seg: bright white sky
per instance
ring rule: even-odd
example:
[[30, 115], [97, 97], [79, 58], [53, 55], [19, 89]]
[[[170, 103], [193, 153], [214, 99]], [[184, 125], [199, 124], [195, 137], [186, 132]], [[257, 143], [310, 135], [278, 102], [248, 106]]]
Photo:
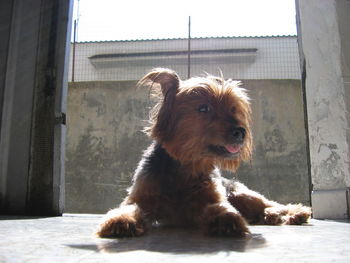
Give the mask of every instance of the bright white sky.
[[[191, 37], [239, 36], [296, 35], [295, 12], [295, 0], [174, 0], [170, 1], [164, 0], [79, 0], [79, 15], [77, 41], [123, 40], [177, 38], [186, 38], [188, 34], [188, 16], [192, 17]], [[78, 0], [75, 0], [74, 20], [77, 16]]]

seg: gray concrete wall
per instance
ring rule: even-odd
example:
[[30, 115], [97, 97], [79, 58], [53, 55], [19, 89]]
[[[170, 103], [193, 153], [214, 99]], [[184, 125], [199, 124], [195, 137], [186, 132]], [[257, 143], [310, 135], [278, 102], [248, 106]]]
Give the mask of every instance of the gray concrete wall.
[[[149, 107], [153, 104], [148, 100], [148, 90], [135, 90], [135, 82], [129, 82], [89, 82], [71, 83], [69, 87], [68, 102], [68, 126], [66, 172], [66, 212], [102, 213], [118, 204], [126, 194], [125, 189], [130, 185], [132, 174], [139, 160], [141, 153], [149, 143], [149, 139], [140, 131], [147, 120]], [[247, 80], [243, 82], [252, 99], [253, 117], [253, 131], [255, 142], [255, 152], [252, 162], [244, 165], [238, 170], [237, 177], [250, 187], [263, 193], [268, 197], [283, 202], [309, 202], [309, 190], [306, 157], [305, 135], [300, 87], [300, 80]]]
[[149, 143], [145, 135], [140, 131], [148, 117], [149, 102], [146, 89], [136, 91], [135, 86], [136, 82], [83, 82], [81, 83], [70, 83], [68, 95], [67, 128], [66, 161], [66, 212], [76, 212], [91, 213], [104, 212], [109, 208], [113, 207], [122, 200], [126, 193], [125, 189], [130, 185], [131, 175], [136, 166], [142, 151]]
[[307, 168], [306, 145], [306, 140], [301, 92], [300, 81], [296, 80], [252, 80], [243, 82], [248, 90], [251, 98], [252, 110], [254, 148], [254, 152], [252, 161], [243, 165], [237, 172], [237, 177], [249, 187], [262, 193], [267, 197], [283, 203], [296, 202], [309, 203], [309, 178]]

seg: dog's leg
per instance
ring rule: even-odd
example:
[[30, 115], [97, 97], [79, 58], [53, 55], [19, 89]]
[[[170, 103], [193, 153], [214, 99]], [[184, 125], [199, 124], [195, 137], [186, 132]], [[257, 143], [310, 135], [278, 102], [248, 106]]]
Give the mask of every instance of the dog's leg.
[[106, 214], [98, 228], [95, 234], [100, 237], [126, 237], [139, 236], [143, 235], [146, 231], [146, 223], [142, 212], [136, 204], [132, 204], [128, 205], [122, 205], [118, 208], [111, 210]]
[[241, 183], [235, 182], [233, 190], [229, 192], [228, 197], [229, 202], [246, 218], [249, 223], [256, 224], [267, 224], [271, 225], [290, 224], [299, 225], [307, 222], [311, 215], [311, 208], [298, 204], [293, 204], [283, 205], [267, 199], [262, 195], [249, 189]]
[[217, 204], [212, 204], [207, 206], [204, 213], [204, 218], [205, 226], [207, 230], [209, 235], [214, 236], [234, 236], [243, 237], [250, 233], [248, 229], [247, 224], [245, 220], [237, 210], [228, 203], [219, 203]]

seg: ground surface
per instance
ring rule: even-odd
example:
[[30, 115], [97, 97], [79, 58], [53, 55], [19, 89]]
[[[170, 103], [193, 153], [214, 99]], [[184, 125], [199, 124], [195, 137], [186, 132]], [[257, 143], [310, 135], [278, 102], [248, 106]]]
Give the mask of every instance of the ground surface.
[[321, 262], [350, 262], [350, 222], [344, 222], [311, 220], [309, 225], [302, 226], [251, 226], [252, 237], [243, 239], [235, 238], [211, 238], [192, 230], [181, 229], [155, 228], [146, 236], [137, 238], [115, 239], [97, 239], [92, 234], [101, 217], [90, 215], [66, 215], [62, 217], [44, 218], [0, 217], [0, 262], [58, 262], [62, 263], [81, 262], [157, 262], [163, 263], [196, 261], [201, 262]]

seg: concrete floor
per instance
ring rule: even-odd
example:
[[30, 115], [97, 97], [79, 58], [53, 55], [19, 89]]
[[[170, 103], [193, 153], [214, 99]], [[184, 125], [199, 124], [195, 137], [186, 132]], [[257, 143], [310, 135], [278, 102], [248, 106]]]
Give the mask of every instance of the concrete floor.
[[65, 215], [61, 217], [45, 218], [0, 217], [0, 262], [58, 262], [62, 263], [81, 262], [144, 262], [188, 262], [188, 260], [197, 260], [201, 262], [244, 262], [350, 262], [350, 222], [344, 222], [311, 220], [309, 225], [302, 226], [251, 226], [252, 237], [243, 239], [235, 238], [211, 238], [192, 230], [161, 228], [155, 228], [146, 236], [137, 238], [115, 239], [99, 239], [91, 235], [101, 217], [90, 215]]

